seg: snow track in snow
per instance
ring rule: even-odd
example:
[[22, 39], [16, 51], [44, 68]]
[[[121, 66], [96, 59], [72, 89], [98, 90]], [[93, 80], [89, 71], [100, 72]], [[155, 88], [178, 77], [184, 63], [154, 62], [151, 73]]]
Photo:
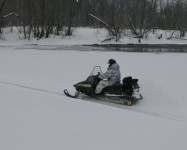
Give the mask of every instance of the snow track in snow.
[[[140, 114], [140, 113], [144, 115], [145, 114], [150, 116], [157, 117], [164, 119], [170, 120], [172, 121], [183, 122], [182, 120], [175, 117], [162, 115], [152, 112], [144, 110], [140, 109], [142, 108], [136, 108], [138, 107], [134, 108], [133, 106], [128, 106], [117, 104], [107, 101], [97, 100], [91, 97], [86, 96], [86, 97], [79, 98], [75, 98], [75, 100], [79, 100], [86, 101], [99, 104], [103, 104], [102, 105], [114, 107], [119, 109], [123, 109]], [[1, 84], [5, 84], [11, 86], [13, 86], [26, 89], [33, 90], [38, 92], [42, 92], [50, 94], [60, 95], [61, 96], [65, 96], [65, 97], [67, 96], [63, 93], [58, 92], [44, 89], [33, 87], [25, 85], [4, 81], [0, 81]]]
[[52, 91], [44, 89], [37, 88], [28, 86], [15, 83], [8, 82], [0, 81], [1, 84], [4, 84], [18, 87], [27, 89], [34, 90], [39, 92], [43, 92], [57, 95], [64, 95], [65, 96], [63, 93]]

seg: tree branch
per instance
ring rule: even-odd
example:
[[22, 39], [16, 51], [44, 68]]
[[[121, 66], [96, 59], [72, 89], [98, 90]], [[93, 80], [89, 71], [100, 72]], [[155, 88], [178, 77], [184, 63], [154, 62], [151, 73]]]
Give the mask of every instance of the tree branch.
[[88, 14], [89, 16], [97, 20], [103, 24], [108, 30], [108, 31], [112, 33], [113, 36], [116, 36], [116, 34], [109, 26], [106, 22], [99, 18], [91, 14]]
[[19, 17], [19, 15], [17, 13], [13, 12], [12, 12], [2, 17], [6, 18], [12, 15]]

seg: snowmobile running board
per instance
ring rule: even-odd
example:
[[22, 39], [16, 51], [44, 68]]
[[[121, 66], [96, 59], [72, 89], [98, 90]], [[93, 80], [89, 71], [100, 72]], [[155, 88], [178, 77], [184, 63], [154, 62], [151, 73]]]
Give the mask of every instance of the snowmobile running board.
[[[142, 97], [139, 99], [134, 100], [136, 101], [132, 100], [127, 100], [131, 98], [130, 97], [126, 97], [124, 100], [124, 97], [118, 97], [119, 99], [121, 98], [121, 100], [115, 100], [113, 99], [117, 98], [117, 96], [107, 96], [99, 95], [97, 96], [90, 96], [96, 100], [102, 101], [104, 102], [108, 102], [118, 104], [126, 105], [131, 106], [135, 104], [136, 104], [137, 101], [141, 99], [143, 99], [143, 97]], [[75, 93], [75, 95], [73, 95], [69, 94], [68, 90], [66, 89], [65, 88], [64, 93], [67, 97], [73, 98], [86, 99], [84, 98], [79, 98], [80, 94], [80, 92]]]

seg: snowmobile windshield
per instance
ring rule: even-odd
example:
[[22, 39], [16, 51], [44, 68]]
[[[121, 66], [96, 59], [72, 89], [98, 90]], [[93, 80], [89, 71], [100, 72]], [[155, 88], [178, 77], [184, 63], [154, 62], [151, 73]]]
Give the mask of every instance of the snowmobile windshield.
[[92, 71], [90, 75], [90, 76], [94, 76], [102, 74], [102, 71], [100, 66], [95, 66]]

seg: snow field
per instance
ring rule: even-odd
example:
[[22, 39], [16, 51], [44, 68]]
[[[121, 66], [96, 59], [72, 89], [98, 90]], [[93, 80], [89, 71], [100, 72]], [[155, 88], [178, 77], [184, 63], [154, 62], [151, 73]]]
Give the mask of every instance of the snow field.
[[[0, 145], [0, 149], [7, 150], [37, 150], [58, 150], [62, 149], [75, 150], [96, 150], [94, 149], [119, 150], [125, 149], [132, 150], [173, 150], [186, 148], [187, 128], [187, 107], [186, 84], [187, 69], [185, 65], [187, 63], [186, 54], [174, 53], [165, 53], [161, 54], [147, 53], [102, 52], [95, 52], [77, 51], [75, 47], [71, 50], [50, 50], [19, 49], [13, 46], [11, 47], [0, 47]], [[74, 90], [72, 85], [80, 81], [85, 80], [90, 73], [92, 68], [97, 65], [101, 66], [104, 72], [107, 68], [106, 62], [111, 58], [116, 59], [121, 68], [122, 77], [131, 76], [139, 79], [140, 89], [144, 99], [136, 105], [131, 107], [119, 105], [106, 104], [90, 101], [81, 101], [69, 98], [59, 94], [67, 87], [73, 94]]]

